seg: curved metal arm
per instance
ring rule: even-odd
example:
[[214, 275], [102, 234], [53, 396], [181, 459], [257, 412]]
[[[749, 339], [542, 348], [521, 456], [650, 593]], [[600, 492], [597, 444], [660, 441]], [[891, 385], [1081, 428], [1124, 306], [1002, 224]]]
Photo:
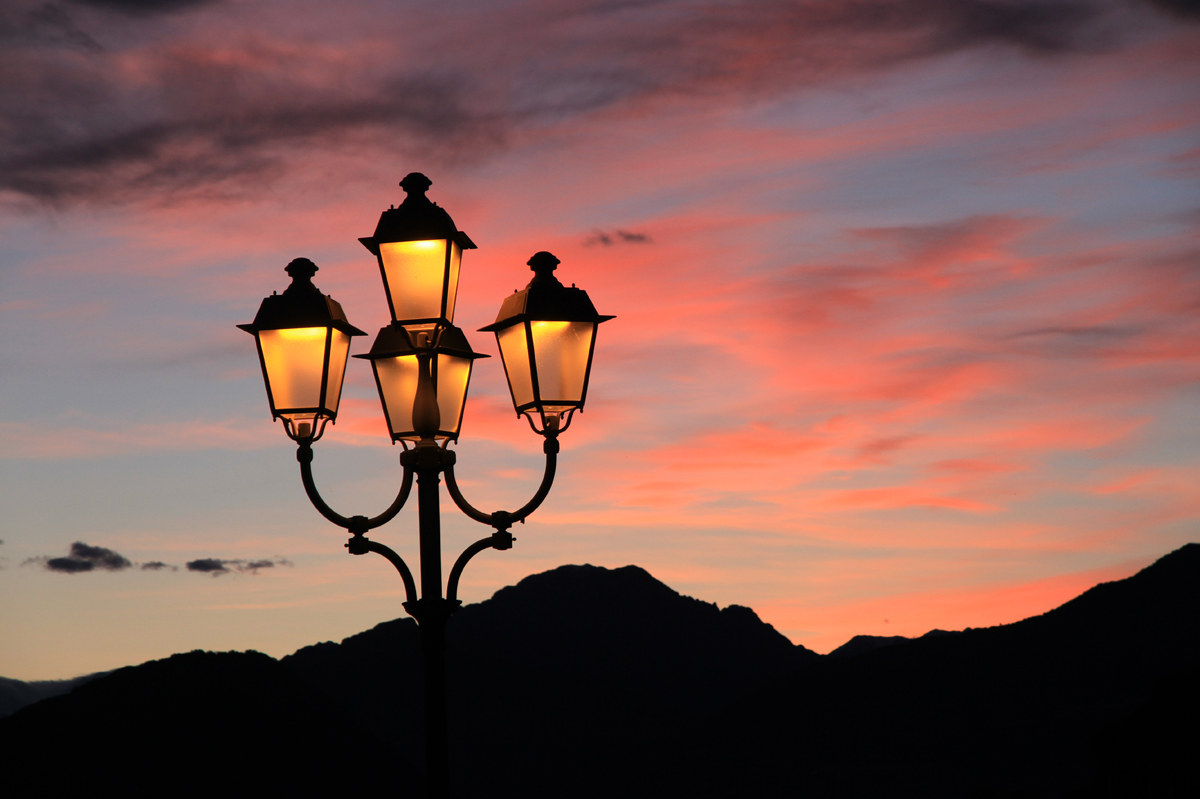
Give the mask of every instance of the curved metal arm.
[[446, 488], [458, 507], [469, 517], [482, 523], [496, 527], [498, 531], [505, 530], [512, 524], [522, 521], [541, 505], [550, 491], [555, 475], [559, 444], [555, 437], [547, 437], [544, 443], [544, 451], [546, 455], [546, 466], [542, 482], [532, 499], [516, 512], [497, 511], [491, 514], [480, 511], [465, 500], [458, 486], [455, 478], [453, 464], [447, 465], [444, 469]]
[[374, 552], [383, 556], [395, 567], [404, 582], [407, 602], [416, 602], [418, 598], [414, 579], [408, 566], [398, 554], [385, 545], [367, 539], [360, 534], [356, 534], [346, 545], [352, 555], [359, 555]]
[[406, 602], [416, 602], [418, 597], [414, 579], [408, 566], [398, 554], [385, 545], [372, 541], [365, 541], [367, 551], [374, 552], [381, 555], [391, 562], [399, 573], [404, 583], [407, 598]]
[[383, 513], [371, 518], [363, 516], [344, 517], [332, 510], [325, 502], [318, 492], [313, 479], [311, 465], [313, 457], [311, 442], [300, 442], [297, 452], [297, 459], [301, 466], [302, 481], [307, 495], [314, 506], [322, 516], [334, 524], [347, 529], [354, 534], [359, 535], [386, 523], [396, 516], [403, 507], [411, 491], [413, 475], [410, 468], [404, 467], [401, 489], [393, 502]]
[[510, 549], [514, 540], [513, 536], [506, 530], [498, 531], [490, 536], [480, 540], [471, 545], [459, 556], [450, 573], [447, 585], [447, 600], [452, 603], [457, 602], [457, 588], [462, 573], [470, 559], [483, 550], [491, 548], [502, 550]]

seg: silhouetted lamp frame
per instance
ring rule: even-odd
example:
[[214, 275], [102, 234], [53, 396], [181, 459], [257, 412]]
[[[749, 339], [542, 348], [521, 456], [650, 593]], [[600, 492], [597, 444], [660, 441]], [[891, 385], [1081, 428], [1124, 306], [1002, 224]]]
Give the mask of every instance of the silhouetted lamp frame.
[[[420, 624], [423, 663], [426, 777], [430, 797], [449, 797], [445, 683], [445, 628], [450, 615], [459, 608], [458, 585], [467, 562], [484, 549], [509, 550], [515, 540], [509, 529], [532, 514], [547, 497], [555, 477], [560, 434], [585, 404], [598, 324], [615, 317], [598, 314], [583, 289], [563, 287], [553, 274], [560, 261], [548, 252], [537, 252], [528, 262], [535, 274], [528, 286], [505, 300], [495, 322], [482, 329], [497, 336], [515, 409], [544, 440], [545, 471], [533, 498], [515, 511], [482, 512], [465, 500], [455, 478], [456, 453], [448, 447], [459, 438], [473, 363], [486, 355], [474, 351], [453, 321], [463, 251], [477, 247], [425, 193], [432, 183], [421, 173], [411, 173], [400, 184], [408, 194], [402, 205], [383, 211], [374, 235], [359, 239], [377, 258], [393, 322], [379, 331], [369, 352], [355, 356], [371, 363], [390, 438], [403, 446], [401, 486], [392, 504], [378, 516], [341, 516], [318, 493], [312, 473], [313, 444], [336, 419], [351, 337], [366, 334], [349, 323], [340, 305], [311, 284], [318, 267], [307, 259], [296, 259], [286, 267], [294, 282], [282, 293], [265, 298], [253, 323], [237, 326], [255, 336], [273, 420], [282, 418], [286, 434], [298, 443], [297, 457], [306, 494], [319, 513], [352, 535], [346, 546], [351, 554], [378, 553], [391, 562], [405, 583], [404, 609]], [[470, 518], [495, 530], [465, 549], [454, 563], [442, 594], [439, 486], [442, 475], [452, 500]], [[417, 480], [420, 592], [408, 564], [391, 548], [367, 538], [366, 533], [391, 521], [404, 506]], [[297, 384], [308, 404], [290, 406], [280, 400], [295, 397]]]

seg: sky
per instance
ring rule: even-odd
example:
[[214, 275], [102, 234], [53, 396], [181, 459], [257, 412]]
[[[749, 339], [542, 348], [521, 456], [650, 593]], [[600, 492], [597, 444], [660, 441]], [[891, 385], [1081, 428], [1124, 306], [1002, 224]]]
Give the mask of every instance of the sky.
[[[586, 409], [563, 436], [556, 486], [507, 552], [485, 551], [465, 571], [460, 594], [468, 603], [559, 564], [638, 565], [679, 592], [720, 604], [747, 605], [794, 642], [825, 653], [857, 634], [902, 635], [1002, 624], [1047, 611], [1101, 581], [1123, 578], [1200, 535], [1200, 7], [1192, 0], [711, 0], [540, 0], [408, 2], [397, 0], [8, 0], [0, 10], [0, 676], [30, 680], [64, 678], [194, 649], [257, 649], [277, 657], [402, 615], [403, 585], [383, 558], [348, 556], [343, 535], [307, 503], [291, 443], [270, 416], [252, 340], [234, 325], [251, 321], [262, 298], [287, 286], [286, 263], [305, 256], [320, 266], [313, 283], [342, 303], [352, 324], [373, 333], [389, 320], [377, 264], [360, 244], [413, 170], [433, 179], [429, 194], [480, 247], [464, 255], [456, 320], [478, 351], [498, 355], [489, 325], [503, 298], [529, 280], [528, 257], [545, 249], [562, 260], [556, 276], [585, 289], [603, 315]], [[498, 357], [477, 362], [459, 441], [457, 475], [468, 500], [485, 510], [523, 505], [541, 477], [541, 440], [515, 417]], [[367, 364], [352, 359], [337, 422], [315, 447], [314, 474], [325, 499], [343, 515], [376, 514], [390, 503], [402, 476]], [[490, 530], [466, 518], [443, 496], [444, 563]], [[371, 535], [416, 563], [415, 508]]]

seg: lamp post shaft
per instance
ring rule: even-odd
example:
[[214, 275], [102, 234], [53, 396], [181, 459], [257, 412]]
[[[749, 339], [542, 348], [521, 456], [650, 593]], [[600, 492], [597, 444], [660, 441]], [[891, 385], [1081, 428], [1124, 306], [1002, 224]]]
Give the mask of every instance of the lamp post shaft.
[[439, 489], [440, 477], [440, 469], [427, 467], [417, 469], [418, 495], [418, 510], [421, 595], [422, 600], [431, 605], [442, 598], [442, 571], [441, 566]]
[[445, 666], [445, 636], [447, 616], [439, 607], [422, 617], [419, 623], [422, 651], [423, 673], [425, 750], [427, 794], [431, 799], [449, 799], [449, 772]]
[[440, 523], [440, 449], [434, 445], [419, 448], [417, 460], [430, 462], [417, 468], [419, 541], [421, 588], [420, 608], [417, 617], [421, 637], [423, 676], [425, 745], [427, 789], [429, 799], [449, 799], [448, 731], [446, 699], [445, 654], [445, 637], [450, 608], [442, 595]]

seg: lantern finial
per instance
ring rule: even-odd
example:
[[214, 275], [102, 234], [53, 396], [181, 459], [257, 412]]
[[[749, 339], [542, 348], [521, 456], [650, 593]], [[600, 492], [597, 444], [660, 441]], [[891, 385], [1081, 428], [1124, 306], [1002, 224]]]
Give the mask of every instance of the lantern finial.
[[408, 174], [399, 184], [411, 198], [414, 196], [424, 198], [425, 193], [433, 183], [428, 177], [421, 173], [417, 172], [413, 172]]
[[561, 263], [559, 259], [548, 252], [544, 251], [540, 251], [531, 257], [527, 263], [535, 274], [534, 280], [537, 281], [548, 279], [554, 282], [558, 282], [552, 273], [556, 270], [557, 266]]
[[307, 258], [298, 258], [293, 260], [285, 267], [285, 271], [294, 280], [284, 292], [298, 292], [319, 291], [311, 281], [318, 269], [317, 265]]

